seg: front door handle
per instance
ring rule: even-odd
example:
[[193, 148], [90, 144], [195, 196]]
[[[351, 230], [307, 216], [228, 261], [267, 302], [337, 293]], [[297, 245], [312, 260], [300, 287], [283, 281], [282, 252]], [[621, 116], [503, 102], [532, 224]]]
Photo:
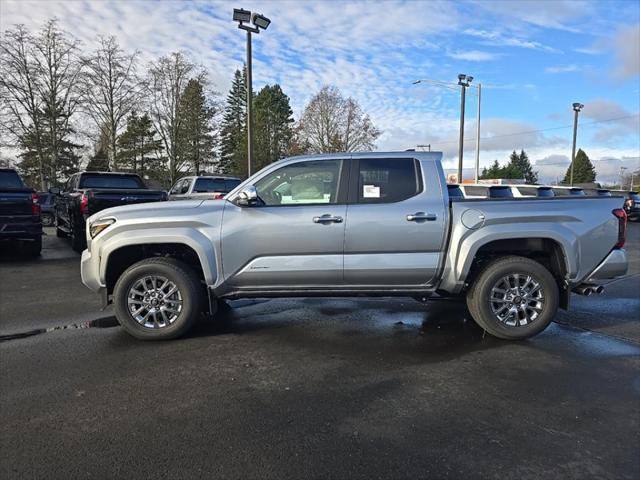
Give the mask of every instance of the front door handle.
[[416, 213], [407, 215], [406, 217], [407, 221], [434, 221], [437, 219], [437, 215], [433, 213], [417, 212]]
[[313, 222], [316, 223], [320, 224], [327, 223], [341, 223], [343, 220], [343, 218], [339, 216], [333, 216], [329, 214], [325, 214], [321, 216], [317, 216], [313, 217]]

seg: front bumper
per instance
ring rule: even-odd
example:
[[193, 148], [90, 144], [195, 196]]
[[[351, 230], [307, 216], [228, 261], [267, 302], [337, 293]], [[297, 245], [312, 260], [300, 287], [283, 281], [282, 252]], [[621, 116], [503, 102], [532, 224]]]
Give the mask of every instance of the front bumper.
[[626, 252], [624, 249], [614, 249], [609, 254], [587, 278], [585, 283], [590, 283], [612, 279], [626, 275], [628, 268], [628, 262]]
[[81, 277], [83, 284], [96, 293], [101, 293], [106, 290], [106, 285], [103, 284], [100, 279], [100, 261], [99, 256], [94, 254], [89, 250], [83, 250], [81, 258]]

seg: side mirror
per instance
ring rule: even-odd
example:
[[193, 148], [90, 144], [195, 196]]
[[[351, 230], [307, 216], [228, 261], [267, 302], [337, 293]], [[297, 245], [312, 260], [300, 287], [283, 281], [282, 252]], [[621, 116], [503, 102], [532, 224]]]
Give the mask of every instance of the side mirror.
[[239, 206], [253, 206], [257, 205], [258, 201], [257, 189], [253, 185], [249, 185], [239, 192], [238, 196], [236, 197], [236, 201]]
[[50, 187], [49, 189], [49, 193], [56, 195], [60, 195], [61, 191], [60, 188], [56, 187]]

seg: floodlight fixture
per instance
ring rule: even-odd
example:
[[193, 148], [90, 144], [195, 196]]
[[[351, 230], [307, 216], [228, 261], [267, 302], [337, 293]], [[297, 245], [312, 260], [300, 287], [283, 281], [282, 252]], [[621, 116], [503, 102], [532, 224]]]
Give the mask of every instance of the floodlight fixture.
[[252, 18], [252, 22], [254, 25], [260, 29], [266, 30], [270, 24], [271, 23], [270, 19], [261, 14], [254, 13]]
[[574, 112], [579, 112], [584, 106], [584, 105], [578, 102], [572, 104]]
[[241, 8], [242, 9], [234, 9], [233, 12], [233, 20], [242, 23], [247, 23], [251, 21], [251, 12], [247, 10], [245, 10]]

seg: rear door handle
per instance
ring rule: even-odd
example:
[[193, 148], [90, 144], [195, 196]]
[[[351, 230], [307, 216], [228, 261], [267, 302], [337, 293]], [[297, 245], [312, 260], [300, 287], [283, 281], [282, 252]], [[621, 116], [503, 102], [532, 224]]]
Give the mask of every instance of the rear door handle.
[[333, 216], [329, 214], [325, 214], [321, 216], [317, 216], [313, 217], [313, 222], [316, 223], [320, 224], [327, 223], [341, 223], [343, 220], [343, 218], [339, 216]]
[[433, 213], [417, 212], [416, 213], [407, 215], [406, 217], [407, 221], [434, 221], [437, 219], [437, 215]]

